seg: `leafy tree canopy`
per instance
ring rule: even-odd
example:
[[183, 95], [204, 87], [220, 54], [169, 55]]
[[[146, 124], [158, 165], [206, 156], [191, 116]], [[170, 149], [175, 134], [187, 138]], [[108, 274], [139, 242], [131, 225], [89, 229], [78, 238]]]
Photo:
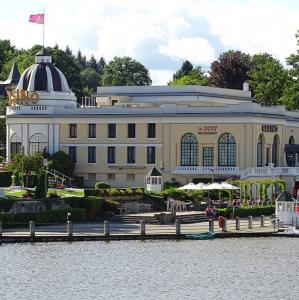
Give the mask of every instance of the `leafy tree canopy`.
[[136, 85], [138, 86], [151, 85], [152, 82], [150, 77], [149, 72], [142, 64], [134, 60], [129, 57], [114, 57], [114, 59], [104, 66], [104, 73], [102, 79], [102, 84], [105, 86], [131, 86]]
[[249, 82], [254, 98], [260, 103], [264, 105], [276, 105], [280, 100], [283, 94], [288, 81], [288, 73], [280, 63], [279, 61], [275, 59], [269, 54], [265, 53], [261, 54], [257, 54], [253, 55], [252, 60], [252, 67], [248, 74], [250, 78]]
[[218, 87], [234, 89], [243, 89], [243, 83], [249, 79], [248, 72], [251, 68], [251, 62], [250, 55], [243, 53], [239, 51], [230, 50], [219, 55], [219, 59], [213, 62], [212, 61], [209, 81], [209, 85]]
[[75, 166], [73, 162], [70, 158], [69, 155], [62, 151], [59, 151], [50, 156], [50, 161], [49, 168], [57, 171], [69, 176], [72, 176], [75, 168]]
[[193, 68], [188, 74], [184, 75], [179, 78], [175, 79], [170, 82], [169, 81], [169, 85], [174, 85], [172, 86], [179, 85], [203, 85], [201, 86], [207, 85], [208, 81], [208, 79], [207, 77], [202, 70], [200, 66]]

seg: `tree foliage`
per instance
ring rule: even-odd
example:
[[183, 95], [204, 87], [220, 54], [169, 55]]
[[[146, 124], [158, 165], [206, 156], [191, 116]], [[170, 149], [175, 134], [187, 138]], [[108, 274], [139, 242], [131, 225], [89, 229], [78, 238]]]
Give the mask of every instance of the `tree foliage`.
[[135, 85], [139, 86], [150, 85], [152, 82], [150, 77], [149, 72], [142, 64], [134, 60], [129, 57], [114, 57], [114, 59], [105, 65], [103, 74], [102, 83], [105, 86], [131, 86]]
[[75, 166], [73, 162], [70, 158], [69, 155], [62, 151], [59, 151], [50, 156], [50, 161], [49, 168], [57, 171], [69, 176], [72, 176], [75, 168]]
[[286, 86], [288, 81], [288, 73], [280, 63], [269, 54], [265, 53], [261, 54], [257, 54], [253, 55], [252, 60], [252, 67], [248, 74], [250, 78], [249, 82], [254, 98], [260, 103], [264, 105], [275, 105], [279, 103], [280, 99], [283, 95]]
[[219, 59], [213, 62], [212, 61], [209, 81], [209, 85], [218, 87], [234, 89], [242, 89], [244, 81], [248, 81], [249, 77], [248, 73], [251, 68], [251, 62], [250, 55], [243, 53], [239, 51], [230, 50], [219, 55]]

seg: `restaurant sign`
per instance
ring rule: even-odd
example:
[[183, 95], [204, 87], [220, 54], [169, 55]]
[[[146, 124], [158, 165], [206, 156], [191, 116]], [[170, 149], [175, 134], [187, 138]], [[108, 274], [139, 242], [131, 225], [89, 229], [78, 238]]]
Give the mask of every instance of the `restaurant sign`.
[[8, 97], [8, 105], [17, 105], [15, 104], [22, 105], [26, 105], [30, 103], [32, 104], [36, 104], [39, 100], [39, 96], [38, 93], [34, 92], [30, 92], [25, 90], [14, 89], [12, 90], [6, 89], [6, 90]]
[[212, 125], [202, 125], [204, 126], [199, 126], [198, 129], [198, 134], [201, 135], [212, 135], [217, 134], [217, 130], [218, 126]]
[[276, 125], [262, 125], [262, 132], [275, 133], [278, 131], [278, 126]]

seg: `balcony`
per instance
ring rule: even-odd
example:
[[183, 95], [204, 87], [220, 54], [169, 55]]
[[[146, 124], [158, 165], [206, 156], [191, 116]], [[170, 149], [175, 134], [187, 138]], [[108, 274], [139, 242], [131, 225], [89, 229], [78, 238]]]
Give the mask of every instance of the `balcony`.
[[240, 175], [240, 172], [239, 167], [223, 167], [217, 166], [213, 167], [197, 166], [177, 166], [173, 169], [172, 170], [172, 174], [185, 175], [209, 175], [213, 174], [214, 175]]
[[248, 168], [241, 172], [241, 176], [240, 174], [241, 179], [245, 179], [251, 177], [268, 177], [289, 176], [299, 176], [299, 167], [273, 167], [267, 166], [269, 167], [262, 167]]

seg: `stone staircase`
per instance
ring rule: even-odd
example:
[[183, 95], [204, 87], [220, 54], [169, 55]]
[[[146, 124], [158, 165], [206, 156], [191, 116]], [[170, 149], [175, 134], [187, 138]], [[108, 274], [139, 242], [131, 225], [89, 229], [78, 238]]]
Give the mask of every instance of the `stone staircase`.
[[200, 212], [198, 213], [182, 215], [176, 215], [176, 219], [180, 220], [181, 222], [181, 224], [188, 224], [201, 222], [205, 222], [209, 220], [204, 213]]
[[158, 220], [153, 216], [136, 215], [132, 215], [129, 214], [125, 215], [116, 215], [109, 221], [116, 223], [135, 224], [139, 224], [141, 220], [144, 220], [146, 224], [158, 224]]
[[[140, 214], [140, 215], [135, 214], [117, 215], [113, 216], [113, 218], [109, 221], [117, 223], [138, 224], [139, 224], [141, 220], [143, 220], [148, 224], [159, 224], [159, 223], [158, 219], [154, 216], [154, 212], [152, 215], [144, 215]], [[199, 212], [197, 213], [178, 215], [176, 215], [175, 219], [181, 220], [181, 224], [188, 224], [208, 221], [208, 219], [203, 212]]]

